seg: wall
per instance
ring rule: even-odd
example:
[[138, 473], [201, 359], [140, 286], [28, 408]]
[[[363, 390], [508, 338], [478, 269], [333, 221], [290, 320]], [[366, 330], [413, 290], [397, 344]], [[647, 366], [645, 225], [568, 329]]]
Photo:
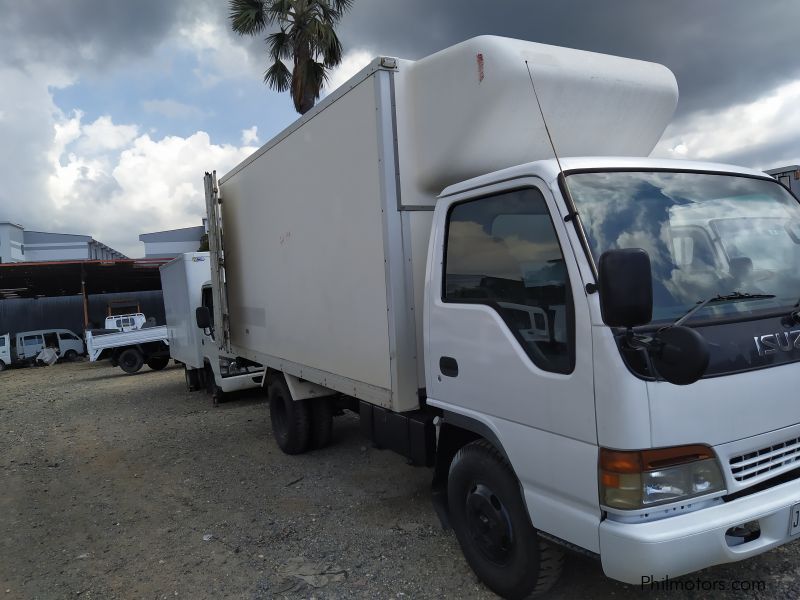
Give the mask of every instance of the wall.
[[0, 262], [6, 263], [19, 262], [25, 260], [23, 245], [23, 230], [19, 227], [10, 223], [0, 223]]
[[191, 240], [168, 242], [145, 242], [145, 257], [151, 258], [166, 257], [173, 257], [186, 252], [197, 252], [200, 245], [200, 238], [195, 240]]
[[[82, 297], [79, 295], [33, 299], [10, 299], [0, 300], [0, 333], [25, 331], [52, 328], [67, 328], [81, 336], [84, 330]], [[143, 313], [148, 317], [154, 317], [159, 325], [165, 324], [164, 308], [161, 290], [126, 293], [100, 294], [89, 296], [89, 318], [94, 327], [102, 328], [107, 312], [107, 305], [110, 301], [133, 299], [139, 301]]]

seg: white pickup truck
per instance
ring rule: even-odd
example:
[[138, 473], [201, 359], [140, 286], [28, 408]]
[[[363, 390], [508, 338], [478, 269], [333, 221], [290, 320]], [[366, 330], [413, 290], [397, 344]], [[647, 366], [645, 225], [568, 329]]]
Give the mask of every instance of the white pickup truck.
[[87, 331], [85, 335], [87, 354], [91, 362], [102, 359], [109, 358], [115, 366], [119, 366], [125, 373], [132, 374], [138, 372], [145, 363], [153, 370], [160, 370], [167, 366], [170, 357], [167, 326], [157, 326], [128, 331], [95, 335], [91, 331]]

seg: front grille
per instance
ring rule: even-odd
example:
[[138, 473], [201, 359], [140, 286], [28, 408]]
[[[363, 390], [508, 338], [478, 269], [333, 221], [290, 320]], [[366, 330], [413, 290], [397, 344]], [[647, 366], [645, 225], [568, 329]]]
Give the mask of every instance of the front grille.
[[794, 438], [774, 445], [733, 457], [729, 461], [731, 472], [735, 480], [740, 482], [750, 480], [766, 473], [787, 470], [792, 465], [799, 466], [793, 463], [800, 462], [800, 438]]

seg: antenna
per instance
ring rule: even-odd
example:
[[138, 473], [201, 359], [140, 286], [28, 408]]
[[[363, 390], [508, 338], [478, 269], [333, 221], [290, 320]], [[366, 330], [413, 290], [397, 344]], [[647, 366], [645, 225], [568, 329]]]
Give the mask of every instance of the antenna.
[[563, 171], [558, 154], [549, 129], [535, 85], [532, 69], [527, 59], [525, 61], [526, 69], [527, 69], [535, 98], [545, 129], [546, 133], [559, 169], [560, 176], [563, 177]]
[[[527, 60], [524, 61], [527, 69], [537, 106], [540, 113], [551, 148], [558, 166], [559, 173], [558, 177], [567, 205], [568, 213], [564, 218], [565, 222], [572, 222], [579, 239], [581, 239], [586, 257], [596, 281], [598, 280], [597, 268], [589, 250], [589, 244], [582, 226], [579, 222], [579, 216], [565, 175], [550, 131], [543, 110], [535, 85], [532, 67]], [[598, 290], [596, 284], [589, 283], [586, 287], [587, 293], [593, 293]]]

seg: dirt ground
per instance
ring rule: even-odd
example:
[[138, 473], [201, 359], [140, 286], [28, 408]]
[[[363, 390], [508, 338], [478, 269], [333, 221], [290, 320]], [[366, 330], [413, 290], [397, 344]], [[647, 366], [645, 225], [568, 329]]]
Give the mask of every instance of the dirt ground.
[[[359, 435], [355, 416], [336, 418], [333, 446], [293, 458], [280, 453], [270, 435], [267, 407], [260, 392], [242, 394], [215, 409], [203, 392], [187, 393], [179, 367], [127, 376], [107, 363], [76, 362], [45, 368], [16, 369], [0, 373], [0, 598], [403, 598], [493, 598], [467, 567], [451, 531], [442, 531], [429, 498], [430, 470], [410, 467], [397, 454], [373, 449]], [[698, 598], [710, 595], [686, 590], [689, 582], [716, 586], [715, 597], [799, 597], [800, 548], [796, 543], [742, 563], [711, 569], [684, 579], [684, 591], [647, 591], [607, 580], [594, 559], [569, 554], [562, 579], [550, 598]], [[763, 580], [766, 588], [756, 593], [731, 590], [734, 580]]]

